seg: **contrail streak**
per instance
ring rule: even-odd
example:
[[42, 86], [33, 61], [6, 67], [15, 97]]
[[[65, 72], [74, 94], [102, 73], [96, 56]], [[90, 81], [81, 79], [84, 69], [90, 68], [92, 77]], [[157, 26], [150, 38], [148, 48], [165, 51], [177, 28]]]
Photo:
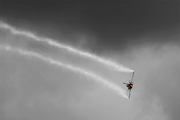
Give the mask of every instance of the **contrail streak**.
[[0, 27], [1, 29], [5, 29], [9, 30], [12, 34], [16, 34], [25, 36], [31, 38], [36, 41], [44, 42], [52, 46], [54, 46], [58, 48], [64, 49], [76, 54], [80, 55], [84, 57], [87, 57], [95, 61], [108, 66], [115, 69], [116, 70], [122, 72], [132, 72], [134, 71], [122, 65], [110, 60], [108, 60], [87, 52], [84, 52], [82, 51], [67, 45], [56, 42], [58, 40], [54, 40], [47, 38], [39, 37], [32, 33], [27, 31], [22, 31], [18, 30], [11, 26], [5, 23], [1, 22], [0, 23]]
[[127, 98], [127, 97], [124, 90], [114, 83], [107, 80], [91, 72], [81, 68], [69, 65], [70, 64], [65, 64], [61, 62], [48, 57], [46, 57], [37, 53], [33, 52], [20, 49], [14, 48], [10, 47], [12, 46], [6, 45], [0, 45], [0, 49], [8, 51], [17, 53], [21, 55], [29, 56], [30, 57], [34, 57], [44, 61], [45, 62], [67, 69], [86, 76], [92, 79], [96, 82], [107, 87], [116, 92], [120, 95], [125, 98]]

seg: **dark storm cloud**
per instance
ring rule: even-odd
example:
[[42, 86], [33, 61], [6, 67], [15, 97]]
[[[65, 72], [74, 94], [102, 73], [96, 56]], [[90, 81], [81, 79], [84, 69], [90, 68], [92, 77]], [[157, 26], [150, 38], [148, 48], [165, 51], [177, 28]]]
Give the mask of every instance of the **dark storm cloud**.
[[[180, 3], [177, 1], [166, 1], [168, 0], [160, 1], [121, 1], [98, 1], [94, 2], [88, 1], [48, 1], [49, 0], [41, 1], [21, 1], [7, 1], [1, 2], [0, 7], [0, 13], [2, 18], [9, 22], [22, 27], [27, 27], [44, 35], [49, 36], [55, 38], [62, 38], [67, 41], [74, 44], [80, 39], [83, 33], [86, 38], [89, 44], [92, 49], [98, 51], [111, 50], [122, 50], [126, 47], [130, 45], [135, 45], [146, 41], [153, 42], [161, 42], [158, 40], [153, 39], [156, 38], [165, 38], [169, 37], [173, 35], [177, 35], [179, 31], [180, 22], [180, 14], [179, 16], [180, 8]], [[145, 41], [139, 38], [143, 37], [142, 36], [150, 38]], [[93, 47], [91, 44], [92, 41]]]

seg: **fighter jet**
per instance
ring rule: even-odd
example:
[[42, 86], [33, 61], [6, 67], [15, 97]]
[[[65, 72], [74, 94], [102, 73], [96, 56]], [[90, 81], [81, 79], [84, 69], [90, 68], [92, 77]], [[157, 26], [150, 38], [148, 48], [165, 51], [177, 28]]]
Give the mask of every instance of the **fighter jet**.
[[130, 100], [131, 90], [133, 86], [133, 81], [134, 73], [136, 72], [133, 72], [131, 80], [129, 80], [129, 83], [122, 83], [127, 85], [125, 86], [129, 89], [126, 90], [129, 91], [129, 98]]

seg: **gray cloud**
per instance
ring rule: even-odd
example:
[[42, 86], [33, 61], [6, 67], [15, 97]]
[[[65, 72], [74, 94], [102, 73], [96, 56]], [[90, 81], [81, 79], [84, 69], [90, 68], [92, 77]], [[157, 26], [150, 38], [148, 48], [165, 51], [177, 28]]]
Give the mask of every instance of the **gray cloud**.
[[137, 85], [138, 86], [134, 87], [134, 91], [137, 95], [134, 102], [138, 102], [137, 109], [141, 108], [141, 111], [137, 117], [135, 118], [140, 119], [138, 118], [145, 119], [170, 119], [175, 120], [179, 118], [180, 118], [179, 114], [179, 110], [180, 108], [178, 104], [180, 99], [179, 92], [179, 80], [180, 76], [179, 74], [180, 66], [179, 62], [180, 60], [180, 56], [179, 52], [180, 52], [179, 46], [170, 44], [165, 44], [160, 47], [161, 46], [151, 45], [145, 45], [141, 48], [137, 48], [133, 53], [133, 55], [135, 58], [133, 61], [133, 67], [135, 68], [136, 74], [135, 81], [136, 79], [135, 85]]
[[[137, 44], [130, 46], [124, 52], [107, 50], [107, 52], [102, 55], [108, 56], [129, 67], [134, 69], [136, 72], [134, 80], [135, 84], [132, 92], [132, 96], [130, 100], [122, 98], [105, 88], [95, 84], [90, 79], [72, 72], [43, 63], [42, 61], [31, 58], [25, 58], [21, 56], [6, 52], [0, 50], [0, 55], [1, 59], [0, 64], [0, 107], [0, 115], [1, 119], [15, 120], [32, 119], [37, 119], [50, 120], [48, 119], [81, 120], [87, 119], [101, 120], [99, 119], [107, 120], [111, 119], [115, 120], [120, 119], [156, 119], [160, 120], [169, 119], [175, 120], [179, 118], [179, 112], [180, 106], [178, 105], [180, 97], [179, 94], [179, 86], [180, 52], [179, 44], [175, 44], [178, 38], [178, 34], [177, 36], [172, 36], [166, 39], [165, 42], [161, 39], [158, 44], [148, 41], [146, 37], [140, 38], [145, 41], [145, 43]], [[1, 30], [1, 42], [25, 49], [32, 50], [59, 60], [84, 67], [97, 73], [115, 82], [125, 89], [125, 86], [122, 86], [122, 82], [126, 82], [130, 78], [131, 74], [120, 73], [105, 69], [104, 67], [87, 59], [81, 58], [78, 56], [59, 50], [53, 48], [43, 44], [35, 42], [33, 42], [29, 39], [22, 37], [13, 36]], [[81, 40], [78, 45], [81, 47]]]
[[[46, 120], [51, 119], [62, 119], [66, 120], [83, 119], [108, 119], [112, 117], [118, 120], [119, 116], [123, 119], [123, 116], [118, 114], [119, 112], [117, 111], [112, 113], [108, 112], [116, 108], [116, 104], [113, 104], [113, 107], [108, 106], [112, 103], [111, 99], [114, 101], [119, 102], [116, 98], [121, 99], [125, 99], [116, 94], [95, 82], [90, 78], [84, 76], [61, 68], [49, 65], [35, 58], [27, 57], [12, 53], [4, 51], [0, 51], [0, 55], [2, 58], [0, 65], [2, 66], [0, 71], [1, 75], [1, 89], [0, 95], [2, 99], [0, 103], [1, 107], [1, 118], [10, 120], [29, 119], [42, 119]], [[2, 43], [8, 44], [14, 47], [19, 47], [23, 49], [29, 50], [43, 54], [59, 60], [65, 62], [78, 66], [83, 67], [101, 75], [107, 78], [111, 78], [110, 80], [114, 81], [118, 80], [118, 73], [110, 70], [90, 60], [74, 55], [62, 50], [58, 50], [54, 48], [48, 46], [41, 43], [33, 42], [31, 40], [24, 37], [11, 35], [12, 34], [3, 34], [3, 33], [8, 31], [2, 31], [0, 32], [5, 36], [0, 39]], [[111, 95], [113, 93], [112, 98], [108, 98], [107, 94]], [[120, 110], [123, 108], [118, 105]], [[105, 110], [106, 106], [110, 109]], [[109, 101], [109, 104], [105, 103]], [[115, 113], [118, 116], [114, 116]]]

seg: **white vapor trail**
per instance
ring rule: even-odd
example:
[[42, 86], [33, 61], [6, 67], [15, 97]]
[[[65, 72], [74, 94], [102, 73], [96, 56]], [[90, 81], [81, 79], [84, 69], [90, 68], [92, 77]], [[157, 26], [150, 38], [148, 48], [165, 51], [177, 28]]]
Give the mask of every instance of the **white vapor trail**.
[[28, 56], [30, 57], [34, 57], [39, 59], [50, 64], [51, 64], [67, 69], [86, 76], [92, 79], [96, 82], [107, 87], [116, 92], [121, 96], [125, 98], [128, 98], [127, 95], [126, 95], [124, 90], [114, 83], [107, 80], [91, 72], [81, 68], [69, 65], [70, 64], [65, 64], [61, 62], [48, 57], [42, 55], [31, 51], [28, 51], [17, 48], [12, 48], [11, 46], [7, 45], [0, 45], [0, 49], [5, 50], [10, 52], [14, 52], [19, 54], [22, 55]]
[[76, 54], [81, 55], [79, 56], [87, 57], [95, 61], [108, 66], [115, 69], [116, 70], [122, 72], [132, 72], [134, 71], [122, 65], [110, 60], [108, 60], [87, 52], [84, 52], [82, 51], [67, 45], [56, 42], [56, 40], [54, 40], [47, 38], [39, 37], [32, 33], [27, 31], [22, 31], [18, 30], [11, 26], [3, 22], [0, 22], [0, 29], [5, 29], [9, 30], [12, 34], [16, 34], [25, 36], [31, 38], [36, 41], [44, 42], [52, 46], [54, 46], [58, 48], [64, 49]]

